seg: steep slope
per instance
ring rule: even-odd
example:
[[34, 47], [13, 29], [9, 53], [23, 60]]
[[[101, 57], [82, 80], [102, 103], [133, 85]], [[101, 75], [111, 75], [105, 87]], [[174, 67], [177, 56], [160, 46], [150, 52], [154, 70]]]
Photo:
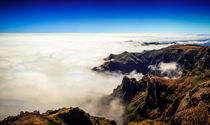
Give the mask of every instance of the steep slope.
[[181, 125], [197, 124], [201, 125], [202, 124], [210, 124], [210, 121], [208, 120], [210, 117], [208, 116], [209, 114], [208, 109], [209, 111], [210, 105], [210, 81], [208, 81], [204, 83], [191, 90], [187, 94], [182, 100], [171, 122], [172, 125], [183, 124]]
[[82, 110], [78, 108], [62, 108], [62, 109], [46, 111], [48, 112], [41, 114], [37, 111], [31, 112], [32, 113], [26, 112], [21, 112], [19, 115], [15, 116], [10, 116], [2, 121], [1, 120], [0, 125], [42, 125], [116, 125], [115, 121], [111, 121], [105, 118], [91, 116], [87, 113], [86, 113]]
[[[148, 67], [151, 65], [156, 65], [162, 62], [168, 63], [171, 62], [175, 62], [179, 64], [183, 69], [189, 70], [197, 68], [202, 70], [209, 69], [210, 69], [210, 46], [189, 45], [174, 45], [158, 50], [145, 51], [141, 53], [132, 53], [126, 52], [116, 55], [112, 54], [108, 57], [105, 59], [105, 63], [98, 67], [94, 67], [93, 70], [98, 71], [120, 71], [123, 73], [129, 73], [134, 70], [135, 70], [140, 73], [146, 74], [146, 73], [151, 71]], [[154, 75], [161, 75], [157, 73], [152, 72]]]
[[[208, 114], [208, 108], [199, 109], [201, 108], [197, 107], [196, 106], [199, 104], [203, 106], [203, 103], [198, 103], [202, 97], [206, 105], [210, 99], [210, 87], [209, 89], [210, 71], [201, 72], [196, 69], [192, 71], [185, 71], [182, 77], [178, 79], [167, 79], [149, 74], [144, 75], [144, 76], [141, 80], [137, 81], [133, 78], [124, 77], [121, 84], [114, 90], [111, 96], [121, 98], [125, 103], [127, 111], [129, 124], [148, 124], [153, 123], [160, 124], [158, 123], [165, 124], [169, 124], [172, 120], [179, 124], [184, 122], [180, 121], [181, 117], [185, 116], [185, 117], [189, 116], [189, 112], [190, 112], [193, 117], [195, 112], [192, 113], [191, 111], [195, 106], [197, 109], [198, 111], [202, 110], [201, 114], [205, 117], [201, 120], [197, 120], [197, 122], [206, 123], [208, 118], [206, 118], [206, 113]], [[191, 105], [191, 101], [184, 98], [187, 95], [190, 93], [193, 94], [192, 98], [196, 100], [196, 104], [193, 103], [194, 107]], [[183, 103], [187, 103], [186, 102], [190, 104], [181, 111], [180, 108]], [[187, 119], [183, 121], [186, 121], [190, 118], [185, 118]], [[191, 109], [189, 106], [193, 107]]]

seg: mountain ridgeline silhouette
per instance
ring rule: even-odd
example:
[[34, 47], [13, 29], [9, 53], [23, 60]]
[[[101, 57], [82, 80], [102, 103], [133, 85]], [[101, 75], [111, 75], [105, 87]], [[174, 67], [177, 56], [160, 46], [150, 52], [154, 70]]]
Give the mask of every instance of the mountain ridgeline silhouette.
[[128, 73], [132, 72], [134, 70], [137, 72], [145, 74], [148, 72], [151, 72], [156, 75], [161, 75], [158, 73], [156, 73], [149, 68], [149, 66], [154, 65], [156, 65], [162, 62], [166, 63], [175, 62], [180, 65], [181, 65], [183, 69], [190, 70], [197, 68], [200, 70], [210, 69], [210, 46], [189, 45], [174, 45], [158, 50], [152, 50], [146, 51], [139, 53], [140, 52], [134, 53], [130, 53], [126, 51], [120, 54], [114, 55], [116, 54], [110, 54], [109, 57], [105, 58], [105, 63], [98, 67], [94, 67], [93, 70], [102, 72], [105, 71], [109, 71], [113, 72], [116, 71], [120, 71], [125, 74]]

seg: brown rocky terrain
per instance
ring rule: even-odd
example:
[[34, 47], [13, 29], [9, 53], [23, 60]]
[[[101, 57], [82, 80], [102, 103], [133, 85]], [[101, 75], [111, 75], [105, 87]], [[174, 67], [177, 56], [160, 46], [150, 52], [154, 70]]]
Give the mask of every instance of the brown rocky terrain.
[[209, 116], [210, 100], [210, 81], [208, 81], [204, 83], [189, 91], [186, 96], [182, 99], [180, 104], [171, 122], [172, 125], [180, 124], [184, 125], [195, 124], [201, 125], [202, 124], [210, 124]]
[[39, 111], [29, 112], [21, 112], [19, 115], [15, 116], [10, 116], [6, 118], [2, 121], [1, 120], [0, 125], [116, 125], [116, 123], [115, 121], [111, 121], [105, 118], [101, 117], [90, 116], [89, 114], [78, 108], [61, 108], [63, 109], [54, 110], [50, 110], [42, 114], [41, 115]]
[[181, 78], [175, 79], [166, 79], [162, 77], [152, 75], [150, 73], [145, 75], [142, 79], [138, 81], [133, 78], [124, 77], [121, 84], [114, 90], [111, 96], [121, 98], [126, 106], [127, 114], [127, 118], [130, 124], [151, 124], [149, 123], [158, 124], [192, 124], [207, 124], [209, 117], [208, 115], [210, 95], [210, 71], [201, 72], [198, 70], [194, 70], [192, 71], [186, 71]]

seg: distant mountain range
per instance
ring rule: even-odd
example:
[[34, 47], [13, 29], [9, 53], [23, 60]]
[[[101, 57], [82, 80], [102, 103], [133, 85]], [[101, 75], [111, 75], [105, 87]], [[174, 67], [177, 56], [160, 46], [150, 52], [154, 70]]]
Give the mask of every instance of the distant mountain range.
[[210, 39], [208, 38], [209, 39], [205, 39], [189, 40], [180, 40], [164, 41], [157, 41], [143, 42], [131, 40], [126, 41], [124, 42], [131, 43], [136, 43], [134, 44], [144, 46], [157, 45], [165, 45], [169, 44], [170, 45], [177, 44], [182, 45], [180, 44], [185, 44], [200, 45], [210, 45]]
[[[145, 51], [141, 53], [132, 53], [126, 52], [126, 51], [120, 54], [114, 55], [116, 54], [110, 54], [109, 57], [105, 58], [105, 63], [98, 67], [94, 67], [93, 70], [102, 72], [105, 71], [109, 71], [113, 72], [116, 71], [120, 71], [125, 74], [128, 73], [132, 72], [134, 70], [140, 73], [146, 74], [148, 72], [152, 72], [150, 68], [148, 67], [151, 65], [156, 65], [162, 62], [166, 63], [175, 62], [180, 65], [183, 69], [190, 70], [197, 68], [200, 70], [210, 69], [210, 46], [187, 45], [186, 45], [173, 45], [159, 50], [155, 50]], [[155, 75], [159, 75], [161, 74], [157, 74]]]

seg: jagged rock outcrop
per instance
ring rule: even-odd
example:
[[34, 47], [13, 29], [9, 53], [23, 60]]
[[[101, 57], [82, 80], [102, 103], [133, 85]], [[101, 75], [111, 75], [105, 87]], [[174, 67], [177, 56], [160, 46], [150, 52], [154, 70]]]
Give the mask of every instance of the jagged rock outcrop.
[[21, 112], [19, 115], [15, 116], [10, 116], [2, 121], [0, 121], [0, 125], [33, 125], [31, 124], [40, 125], [82, 125], [116, 125], [116, 123], [115, 121], [111, 121], [105, 118], [100, 117], [90, 116], [90, 115], [79, 108], [61, 108], [63, 109], [54, 110], [50, 110], [45, 113], [41, 114], [37, 111], [31, 112], [32, 113], [26, 112]]
[[[126, 107], [128, 121], [132, 121], [132, 124], [145, 124], [150, 122], [153, 123], [159, 123], [170, 124], [170, 122], [174, 117], [177, 112], [181, 109], [179, 105], [187, 93], [191, 93], [193, 95], [197, 97], [198, 94], [195, 94], [195, 90], [198, 91], [198, 90], [193, 88], [197, 86], [203, 86], [198, 84], [200, 84], [206, 81], [210, 80], [210, 76], [209, 71], [201, 72], [198, 70], [191, 71], [185, 71], [182, 77], [177, 79], [166, 79], [162, 77], [155, 76], [149, 73], [143, 76], [142, 80], [137, 81], [136, 79], [125, 76], [122, 81], [122, 82], [113, 92], [111, 96], [117, 97], [122, 99], [125, 103]], [[207, 98], [208, 96], [200, 93], [203, 98]], [[205, 91], [200, 89], [199, 91], [202, 91], [202, 93], [206, 93], [207, 91], [205, 87]], [[196, 98], [198, 99], [193, 98], [194, 100], [198, 100], [202, 97]], [[143, 121], [147, 119], [149, 121]], [[184, 111], [187, 109], [185, 107]], [[209, 110], [204, 110], [207, 111]]]
[[131, 99], [136, 95], [138, 91], [142, 90], [142, 91], [146, 88], [146, 84], [143, 83], [141, 84], [138, 83], [135, 78], [130, 78], [126, 76], [125, 75], [122, 81], [121, 85], [118, 86], [113, 92], [113, 96], [116, 97], [122, 97], [123, 99], [126, 103], [130, 103]]
[[[209, 125], [210, 123], [209, 109], [210, 107], [210, 81], [207, 81], [190, 90], [186, 92], [187, 94], [183, 97], [185, 98], [179, 98], [175, 99], [168, 109], [165, 110], [165, 111], [160, 118], [147, 120], [148, 119], [137, 122], [131, 121], [133, 122], [129, 122], [129, 125], [147, 125], [152, 124], [157, 125], [161, 124], [162, 125], [166, 124], [177, 125]], [[167, 120], [162, 120], [168, 117], [167, 114], [169, 115], [171, 112], [171, 119]]]
[[69, 111], [70, 112], [66, 112], [59, 114], [58, 113], [58, 117], [64, 120], [66, 124], [70, 124], [75, 125], [81, 124], [82, 125], [82, 124], [87, 125], [92, 125], [92, 120], [91, 122], [90, 115], [87, 113], [86, 113], [82, 110], [78, 108], [75, 108]]
[[[118, 97], [122, 98], [127, 105], [129, 106], [133, 105], [135, 108], [135, 112], [139, 113], [143, 117], [148, 117], [149, 115], [147, 111], [145, 110], [149, 109], [164, 108], [164, 104], [160, 105], [161, 101], [164, 101], [161, 98], [160, 93], [167, 91], [168, 85], [168, 83], [164, 83], [159, 82], [162, 80], [158, 80], [159, 76], [158, 78], [151, 75], [152, 74], [147, 74], [139, 81], [135, 81], [137, 80], [133, 78], [129, 78], [126, 76], [124, 77], [122, 81], [122, 84], [120, 85], [114, 90], [112, 95]], [[170, 80], [165, 79], [165, 80], [170, 81]], [[163, 102], [166, 103], [168, 102]]]
[[171, 121], [171, 124], [174, 125], [180, 124], [185, 125], [201, 125], [210, 124], [209, 107], [210, 109], [210, 81], [208, 81], [204, 83], [189, 91], [189, 92], [182, 100], [176, 112], [176, 113]]
[[162, 62], [168, 63], [171, 62], [175, 62], [181, 66], [184, 70], [191, 70], [197, 68], [200, 70], [210, 69], [210, 46], [189, 45], [173, 45], [159, 50], [157, 50], [145, 51], [141, 53], [132, 53], [126, 52], [116, 55], [112, 54], [107, 58], [105, 60], [106, 62], [99, 67], [94, 67], [93, 70], [98, 71], [120, 71], [123, 73], [129, 73], [134, 70], [135, 70], [140, 73], [147, 74], [145, 73], [149, 72], [153, 73], [153, 75], [161, 75], [162, 74], [154, 73], [147, 67], [151, 65], [156, 65]]

